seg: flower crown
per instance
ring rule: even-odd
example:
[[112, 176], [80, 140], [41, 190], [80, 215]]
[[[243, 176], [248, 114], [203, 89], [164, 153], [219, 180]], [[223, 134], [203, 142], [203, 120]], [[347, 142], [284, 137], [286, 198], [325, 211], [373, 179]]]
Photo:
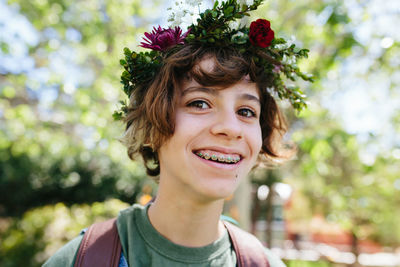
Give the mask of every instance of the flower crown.
[[[184, 34], [179, 26], [166, 28], [154, 27], [152, 32], [146, 34], [140, 46], [152, 50], [148, 52], [133, 52], [128, 47], [124, 49], [125, 59], [121, 59], [120, 63], [124, 68], [121, 78], [125, 94], [129, 97], [134, 90], [140, 85], [149, 84], [154, 78], [163, 64], [163, 60], [172, 52], [187, 44], [198, 43], [211, 46], [228, 47], [234, 47], [241, 53], [251, 54], [256, 65], [261, 67], [269, 74], [273, 75], [273, 86], [265, 89], [272, 95], [276, 95], [281, 99], [288, 99], [295, 110], [299, 111], [306, 107], [305, 96], [299, 88], [291, 85], [285, 85], [284, 80], [288, 79], [294, 81], [299, 77], [306, 81], [313, 81], [312, 76], [300, 71], [296, 62], [301, 58], [307, 58], [309, 50], [305, 49], [296, 49], [295, 45], [282, 38], [276, 38], [268, 20], [261, 19], [251, 22], [250, 27], [240, 25], [239, 20], [249, 15], [249, 11], [256, 10], [264, 0], [246, 0], [243, 4], [235, 0], [228, 0], [220, 3], [216, 1], [212, 9], [208, 9], [199, 15], [197, 22], [190, 25]], [[114, 112], [113, 117], [117, 120], [122, 119], [128, 111], [127, 103], [121, 101], [122, 106], [120, 110]], [[185, 0], [193, 5], [199, 4], [196, 0]], [[182, 10], [183, 14], [190, 13], [188, 10]]]

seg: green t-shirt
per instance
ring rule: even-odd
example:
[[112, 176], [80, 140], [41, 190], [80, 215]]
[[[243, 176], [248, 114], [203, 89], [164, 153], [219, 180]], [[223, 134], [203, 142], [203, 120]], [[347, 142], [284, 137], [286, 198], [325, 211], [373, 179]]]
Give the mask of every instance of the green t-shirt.
[[[133, 267], [152, 266], [172, 267], [187, 266], [200, 267], [217, 266], [232, 267], [236, 266], [236, 255], [230, 242], [229, 236], [227, 232], [220, 238], [211, 244], [203, 247], [186, 247], [178, 245], [170, 241], [158, 233], [156, 229], [151, 224], [147, 215], [147, 206], [145, 207], [136, 204], [131, 207], [120, 212], [117, 221], [117, 225], [123, 251], [129, 265]], [[43, 265], [45, 267], [73, 267], [76, 254], [83, 236], [82, 234], [64, 246]], [[285, 265], [266, 248], [265, 252], [268, 257], [269, 261], [271, 267], [284, 267]]]

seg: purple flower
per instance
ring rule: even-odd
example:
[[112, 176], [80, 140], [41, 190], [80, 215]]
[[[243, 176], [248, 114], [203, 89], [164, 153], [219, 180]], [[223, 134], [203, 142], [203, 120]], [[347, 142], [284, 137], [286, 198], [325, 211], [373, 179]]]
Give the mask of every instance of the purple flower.
[[275, 73], [279, 73], [281, 71], [282, 67], [282, 65], [274, 65], [274, 69], [272, 71]]
[[165, 29], [160, 26], [158, 28], [154, 27], [151, 33], [146, 32], [145, 34], [144, 42], [141, 42], [141, 47], [148, 48], [158, 51], [164, 51], [173, 46], [180, 44], [184, 44], [185, 39], [189, 33], [188, 31], [182, 35], [182, 30], [180, 27], [170, 28]]

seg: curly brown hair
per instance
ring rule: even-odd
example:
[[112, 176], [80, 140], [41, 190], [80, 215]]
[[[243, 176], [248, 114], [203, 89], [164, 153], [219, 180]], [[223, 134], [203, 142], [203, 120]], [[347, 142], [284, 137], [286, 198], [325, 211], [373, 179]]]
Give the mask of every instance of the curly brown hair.
[[[251, 81], [256, 83], [260, 96], [261, 106], [260, 123], [263, 141], [259, 159], [260, 162], [269, 163], [276, 159], [285, 158], [282, 148], [282, 138], [287, 129], [287, 125], [283, 116], [273, 97], [268, 93], [267, 88], [273, 86], [273, 75], [256, 66], [253, 58], [230, 47], [221, 48], [198, 45], [185, 45], [165, 58], [164, 63], [159, 72], [149, 84], [144, 84], [134, 90], [130, 97], [127, 115], [124, 120], [126, 124], [126, 130], [122, 141], [126, 145], [129, 157], [133, 160], [140, 154], [143, 159], [148, 175], [155, 176], [160, 174], [157, 151], [166, 140], [173, 135], [175, 126], [175, 107], [180, 95], [180, 87], [185, 78], [194, 80], [203, 86], [216, 86], [222, 88], [228, 87], [238, 82], [248, 74]], [[209, 72], [198, 67], [199, 62], [210, 57], [214, 62], [214, 68]]]

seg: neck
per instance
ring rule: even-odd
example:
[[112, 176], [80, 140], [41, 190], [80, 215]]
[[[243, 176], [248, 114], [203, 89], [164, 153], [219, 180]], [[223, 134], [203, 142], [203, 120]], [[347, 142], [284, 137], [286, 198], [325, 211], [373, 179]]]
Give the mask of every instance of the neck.
[[148, 215], [151, 223], [159, 233], [174, 243], [184, 246], [193, 247], [199, 247], [207, 245], [213, 242], [223, 235], [225, 230], [223, 225], [219, 219], [222, 212], [223, 204], [223, 199], [207, 202], [196, 201], [192, 199], [184, 198], [179, 194], [171, 195], [163, 192], [161, 186], [156, 199], [149, 208]]

